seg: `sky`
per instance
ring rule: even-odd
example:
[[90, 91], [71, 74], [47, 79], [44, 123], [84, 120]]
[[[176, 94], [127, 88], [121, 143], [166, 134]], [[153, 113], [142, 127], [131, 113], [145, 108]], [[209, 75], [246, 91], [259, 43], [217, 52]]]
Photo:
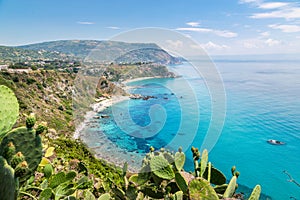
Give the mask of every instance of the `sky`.
[[117, 34], [137, 28], [150, 27], [164, 28], [176, 31], [190, 37], [202, 46], [210, 55], [265, 54], [286, 54], [291, 53], [300, 54], [300, 0], [281, 0], [277, 1], [267, 0], [169, 0], [53, 0], [0, 0], [0, 45], [13, 46], [46, 41], [70, 39], [85, 39], [106, 40]]

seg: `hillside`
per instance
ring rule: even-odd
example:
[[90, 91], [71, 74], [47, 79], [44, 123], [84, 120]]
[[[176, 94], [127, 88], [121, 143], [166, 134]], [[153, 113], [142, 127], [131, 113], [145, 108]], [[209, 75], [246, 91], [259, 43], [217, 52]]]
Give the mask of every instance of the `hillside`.
[[82, 40], [63, 40], [59, 41], [55, 41], [32, 44], [22, 46], [18, 46], [18, 48], [37, 51], [43, 51], [61, 53], [68, 55], [72, 57], [76, 57], [82, 60], [86, 59], [90, 60], [92, 57], [92, 61], [97, 56], [97, 61], [112, 62], [134, 63], [139, 62], [151, 62], [163, 64], [174, 64], [179, 62], [179, 59], [172, 56], [162, 49], [157, 45], [153, 43], [129, 43], [113, 41]]
[[72, 60], [75, 58], [72, 56], [68, 55], [64, 53], [53, 52], [42, 50], [34, 50], [18, 48], [14, 47], [0, 46], [0, 62], [4, 63], [19, 62], [29, 62], [35, 60]]

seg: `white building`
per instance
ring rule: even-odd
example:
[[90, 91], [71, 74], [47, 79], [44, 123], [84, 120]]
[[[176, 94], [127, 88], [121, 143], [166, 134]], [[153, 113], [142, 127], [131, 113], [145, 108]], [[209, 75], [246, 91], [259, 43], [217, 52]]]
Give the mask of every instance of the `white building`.
[[7, 70], [8, 69], [8, 65], [0, 65], [0, 71], [3, 70]]

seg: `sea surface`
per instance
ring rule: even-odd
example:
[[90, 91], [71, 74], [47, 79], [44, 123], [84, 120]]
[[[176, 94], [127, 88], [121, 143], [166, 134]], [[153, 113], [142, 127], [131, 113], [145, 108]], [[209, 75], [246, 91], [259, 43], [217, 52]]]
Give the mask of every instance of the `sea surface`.
[[[209, 152], [209, 159], [215, 167], [223, 171], [227, 179], [231, 178], [231, 168], [234, 164], [240, 173], [238, 181], [242, 191], [249, 193], [248, 188], [252, 188], [257, 184], [261, 184], [264, 195], [261, 199], [285, 200], [291, 198], [300, 199], [300, 188], [295, 184], [289, 181], [283, 170], [287, 170], [295, 180], [300, 181], [300, 61], [291, 59], [285, 60], [272, 59], [255, 61], [255, 59], [226, 59], [216, 59], [214, 64], [221, 77], [226, 97], [226, 112], [224, 124], [222, 131], [215, 144]], [[129, 100], [121, 102], [103, 111], [100, 115], [109, 115], [111, 118], [103, 118], [96, 121], [96, 127], [86, 129], [86, 133], [93, 131], [93, 134], [86, 134], [84, 140], [88, 145], [93, 147], [96, 153], [100, 154], [105, 151], [108, 157], [122, 157], [126, 159], [130, 158], [134, 159], [134, 155], [140, 155], [140, 159], [153, 145], [156, 149], [165, 148], [175, 150], [181, 145], [186, 151], [187, 160], [185, 166], [185, 171], [193, 171], [193, 165], [190, 147], [193, 146], [201, 148], [205, 147], [204, 140], [212, 123], [212, 99], [213, 92], [205, 78], [198, 74], [188, 62], [181, 65], [168, 66], [171, 70], [183, 76], [179, 78], [151, 79], [129, 83], [132, 87], [131, 92], [156, 97], [145, 100]], [[104, 150], [99, 146], [105, 146], [110, 141], [119, 151]], [[267, 143], [268, 138], [282, 141], [287, 144], [278, 146]], [[141, 160], [128, 160], [129, 164], [136, 164]], [[128, 117], [125, 112], [129, 112], [130, 120], [122, 119]], [[128, 157], [120, 155], [120, 151], [127, 155], [132, 154]]]

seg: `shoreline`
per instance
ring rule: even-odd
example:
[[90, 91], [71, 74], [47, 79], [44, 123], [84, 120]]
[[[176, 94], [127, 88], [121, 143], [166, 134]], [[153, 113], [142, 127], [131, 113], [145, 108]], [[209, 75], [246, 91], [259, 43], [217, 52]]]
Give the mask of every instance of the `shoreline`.
[[162, 78], [166, 78], [168, 77], [157, 76], [154, 76], [150, 77], [143, 77], [131, 79], [128, 79], [121, 82], [121, 84], [125, 85], [126, 87], [126, 84], [134, 82], [146, 80], [151, 79]]
[[[130, 99], [129, 96], [116, 96], [114, 95], [110, 98], [99, 99], [94, 103], [89, 106], [93, 109], [85, 113], [84, 120], [77, 126], [73, 136], [74, 139], [78, 139], [88, 146], [88, 148], [92, 150], [93, 153], [96, 158], [105, 160], [107, 162], [116, 166], [123, 167], [124, 163], [128, 161], [128, 170], [133, 173], [137, 173], [142, 163], [144, 156], [135, 152], [128, 152], [125, 150], [120, 148], [108, 139], [105, 134], [99, 131], [98, 130], [97, 135], [91, 135], [94, 133], [85, 132], [85, 129], [90, 128], [97, 125], [92, 125], [96, 120], [100, 116], [96, 115], [115, 104]], [[165, 78], [167, 77], [156, 76], [154, 77], [142, 77], [123, 81], [119, 84], [127, 93], [132, 87], [126, 85], [129, 83], [151, 79], [160, 78]], [[96, 142], [100, 144], [100, 146], [91, 145], [85, 136], [85, 135], [89, 135], [91, 137], [96, 137], [92, 142]], [[112, 157], [111, 152], [115, 155]], [[98, 152], [103, 152], [101, 154]], [[101, 138], [99, 142], [99, 138]]]
[[[84, 117], [84, 121], [77, 127], [72, 138], [79, 139], [81, 135], [80, 132], [84, 129], [86, 124], [95, 116], [100, 112], [117, 103], [119, 103], [123, 101], [131, 99], [128, 97], [130, 96], [112, 96], [112, 98], [106, 98], [101, 100], [101, 99], [95, 100], [99, 102], [97, 102], [90, 105], [90, 106], [92, 109], [92, 110], [87, 112]], [[159, 78], [166, 78], [164, 77], [158, 76], [155, 76], [151, 77], [143, 77], [125, 80], [120, 83], [121, 86], [127, 93], [132, 87], [126, 85], [129, 83], [145, 80]]]

